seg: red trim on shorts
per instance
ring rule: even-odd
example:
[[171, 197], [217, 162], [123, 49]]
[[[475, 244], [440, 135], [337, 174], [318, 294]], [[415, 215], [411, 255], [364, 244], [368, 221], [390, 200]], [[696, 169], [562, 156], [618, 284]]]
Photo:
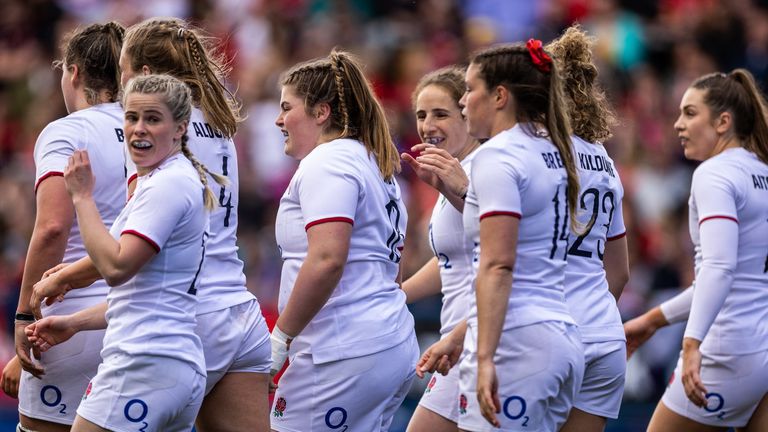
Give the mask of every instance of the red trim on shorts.
[[331, 217], [327, 218], [319, 219], [309, 223], [305, 227], [305, 231], [306, 231], [313, 226], [331, 222], [343, 222], [348, 223], [354, 227], [354, 222], [352, 219], [345, 217]]
[[129, 184], [136, 179], [137, 179], [138, 175], [136, 172], [129, 177], [127, 181], [127, 185], [131, 185]]
[[521, 214], [515, 212], [507, 211], [490, 211], [480, 215], [479, 220], [481, 221], [485, 218], [489, 217], [502, 215], [505, 216], [511, 216], [520, 219], [522, 218]]
[[36, 193], [40, 184], [46, 179], [50, 177], [58, 176], [62, 176], [63, 178], [64, 172], [52, 171], [45, 174], [39, 179], [37, 181], [35, 184], [34, 188], [34, 192]]
[[605, 240], [609, 241], [612, 241], [620, 239], [626, 236], [626, 231], [616, 236], [609, 237]]
[[711, 219], [724, 219], [731, 220], [737, 223], [738, 225], [738, 220], [735, 218], [731, 216], [723, 215], [712, 215], [714, 216], [710, 216], [706, 217], [699, 221], [699, 226], [704, 222]]
[[125, 230], [123, 231], [122, 231], [121, 235], [126, 234], [130, 234], [138, 237], [144, 240], [150, 244], [156, 251], [158, 253], [159, 253], [161, 249], [152, 239], [145, 235], [134, 230]]

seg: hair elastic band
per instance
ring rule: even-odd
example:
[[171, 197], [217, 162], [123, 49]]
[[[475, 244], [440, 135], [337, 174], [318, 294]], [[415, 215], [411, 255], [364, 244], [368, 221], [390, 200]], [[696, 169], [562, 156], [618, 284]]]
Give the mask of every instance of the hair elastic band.
[[541, 41], [536, 39], [530, 38], [526, 44], [533, 63], [538, 70], [547, 73], [551, 71], [552, 58], [545, 52]]

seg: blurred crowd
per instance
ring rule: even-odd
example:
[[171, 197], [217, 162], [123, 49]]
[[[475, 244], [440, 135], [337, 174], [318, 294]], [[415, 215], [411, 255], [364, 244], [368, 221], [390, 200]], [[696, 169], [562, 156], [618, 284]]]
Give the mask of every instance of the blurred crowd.
[[[33, 147], [38, 134], [47, 123], [66, 114], [59, 86], [60, 72], [52, 68], [63, 35], [78, 25], [115, 19], [126, 26], [152, 16], [184, 17], [220, 41], [233, 70], [227, 82], [241, 100], [246, 118], [236, 137], [240, 160], [241, 185], [239, 243], [250, 290], [257, 295], [267, 316], [274, 318], [281, 264], [274, 238], [274, 220], [277, 204], [297, 164], [283, 154], [283, 137], [273, 123], [278, 113], [280, 73], [296, 62], [327, 54], [336, 45], [359, 55], [384, 104], [395, 140], [403, 152], [418, 142], [410, 92], [424, 73], [451, 63], [466, 63], [470, 51], [493, 43], [519, 41], [534, 37], [548, 42], [575, 21], [596, 38], [595, 52], [603, 85], [617, 111], [620, 122], [606, 146], [617, 166], [625, 188], [624, 212], [630, 247], [631, 277], [619, 305], [625, 319], [632, 317], [689, 285], [693, 279], [692, 248], [687, 229], [687, 200], [693, 165], [684, 159], [673, 126], [681, 95], [693, 79], [705, 73], [745, 66], [764, 86], [768, 77], [768, 0], [425, 0], [59, 0], [3, 0], [0, 4], [0, 296], [6, 309], [0, 322], [0, 366], [12, 355], [11, 320], [35, 215]], [[682, 328], [663, 331], [630, 362], [625, 400], [657, 401], [678, 353]], [[399, 179], [408, 197], [410, 219], [404, 260], [406, 276], [430, 258], [425, 229], [436, 195], [405, 169]], [[440, 299], [429, 299], [412, 307], [422, 339], [437, 338]]]

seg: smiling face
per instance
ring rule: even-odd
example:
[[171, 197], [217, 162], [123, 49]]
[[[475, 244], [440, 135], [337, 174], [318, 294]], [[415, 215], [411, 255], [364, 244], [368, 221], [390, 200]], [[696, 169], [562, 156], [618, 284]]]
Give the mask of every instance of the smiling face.
[[690, 88], [684, 93], [680, 106], [680, 114], [674, 125], [683, 148], [685, 157], [692, 160], [702, 161], [711, 157], [720, 137], [715, 125], [717, 117], [713, 118], [711, 110], [704, 101], [706, 90]]
[[180, 151], [181, 137], [186, 133], [187, 125], [186, 121], [177, 122], [173, 120], [173, 115], [160, 95], [154, 94], [132, 93], [127, 96], [124, 108], [124, 129], [126, 141], [131, 158], [136, 166], [139, 175], [147, 174], [157, 167], [170, 156]]
[[295, 159], [300, 160], [307, 156], [317, 145], [322, 132], [322, 128], [316, 117], [307, 112], [304, 105], [304, 100], [297, 95], [292, 86], [283, 86], [281, 93], [280, 108], [280, 113], [277, 118], [275, 123], [281, 130], [285, 138], [285, 154]]
[[472, 62], [467, 69], [465, 82], [466, 86], [465, 92], [459, 103], [464, 107], [462, 111], [466, 119], [467, 127], [470, 135], [477, 139], [483, 139], [490, 138], [492, 133], [495, 111], [493, 103], [493, 98], [489, 91], [485, 82], [480, 76], [479, 66]]
[[432, 144], [447, 151], [454, 156], [460, 153], [469, 141], [467, 126], [461, 113], [460, 106], [442, 86], [432, 84], [425, 87], [417, 96], [415, 106], [418, 133], [423, 142]]

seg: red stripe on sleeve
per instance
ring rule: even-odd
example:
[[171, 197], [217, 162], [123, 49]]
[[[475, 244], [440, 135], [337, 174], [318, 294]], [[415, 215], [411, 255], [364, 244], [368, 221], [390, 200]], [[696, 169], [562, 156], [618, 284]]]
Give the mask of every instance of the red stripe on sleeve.
[[138, 237], [146, 241], [147, 242], [159, 253], [161, 249], [152, 239], [145, 235], [134, 230], [126, 230], [121, 233], [121, 235], [128, 234], [130, 234]]
[[344, 222], [354, 226], [354, 223], [352, 219], [344, 217], [332, 217], [326, 218], [316, 220], [309, 223], [305, 226], [305, 231], [306, 231], [313, 226], [331, 222]]
[[699, 226], [704, 222], [711, 219], [724, 219], [731, 220], [738, 224], [738, 220], [735, 218], [731, 216], [723, 215], [712, 215], [714, 216], [710, 216], [706, 217], [699, 221]]
[[63, 176], [63, 172], [53, 171], [52, 171], [45, 174], [39, 179], [37, 181], [34, 188], [35, 193], [36, 193], [39, 186], [44, 180], [50, 177], [59, 176]]
[[521, 219], [521, 214], [515, 212], [507, 211], [490, 211], [480, 215], [479, 220], [482, 220], [481, 221], [485, 218], [489, 217], [502, 215], [505, 216], [511, 216], [516, 218]]
[[620, 239], [626, 236], [626, 231], [618, 235], [610, 237], [607, 238], [607, 241], [612, 241]]

